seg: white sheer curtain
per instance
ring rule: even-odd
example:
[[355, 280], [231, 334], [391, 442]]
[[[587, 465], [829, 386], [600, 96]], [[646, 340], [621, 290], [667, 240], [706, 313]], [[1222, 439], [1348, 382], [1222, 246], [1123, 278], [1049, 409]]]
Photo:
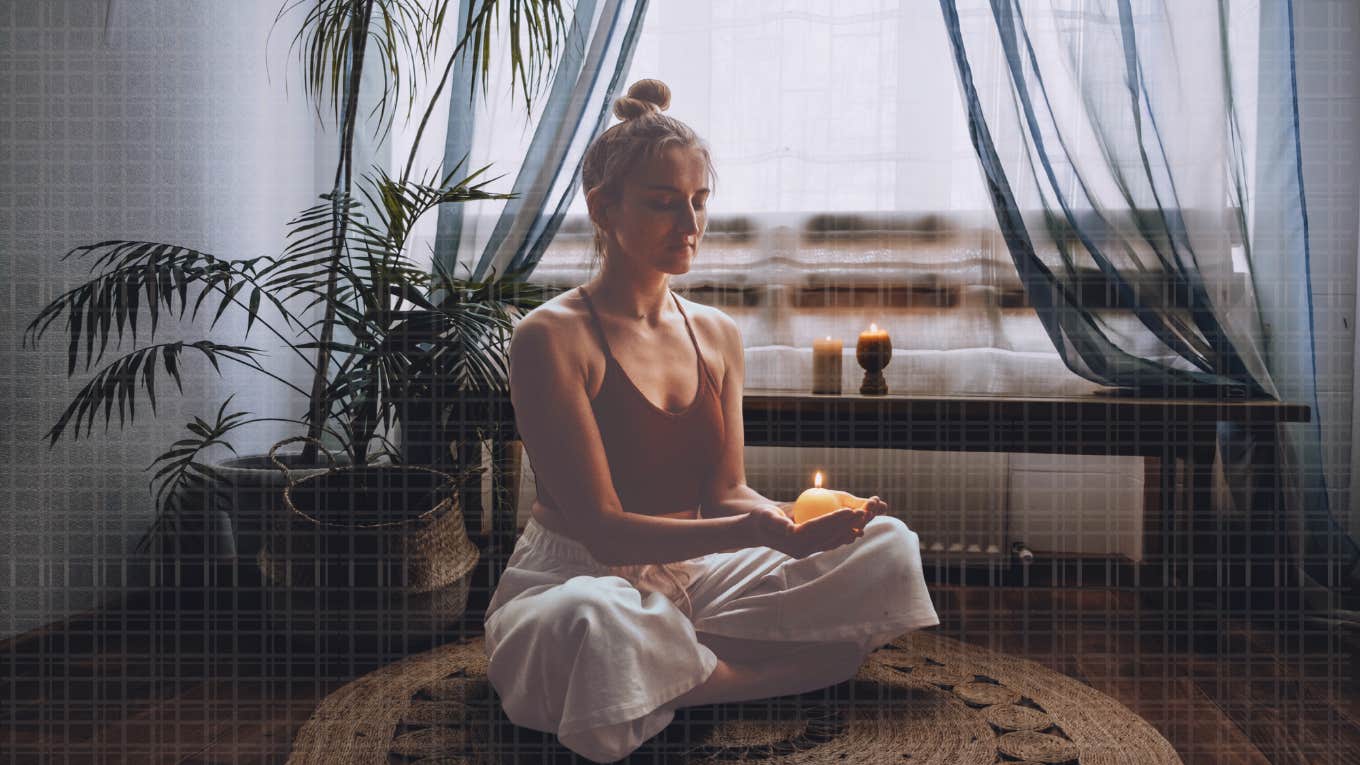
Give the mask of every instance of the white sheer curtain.
[[754, 213], [987, 210], [989, 206], [962, 120], [947, 40], [941, 33], [938, 8], [929, 3], [900, 3], [895, 1], [694, 3], [653, 1], [631, 78], [658, 74], [673, 87], [672, 113], [689, 123], [712, 143], [720, 179], [716, 201], [719, 212]]

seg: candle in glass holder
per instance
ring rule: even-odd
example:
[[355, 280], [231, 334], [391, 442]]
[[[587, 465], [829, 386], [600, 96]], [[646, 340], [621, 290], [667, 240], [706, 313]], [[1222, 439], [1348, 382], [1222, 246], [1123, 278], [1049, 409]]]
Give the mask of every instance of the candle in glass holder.
[[892, 353], [891, 340], [886, 330], [877, 328], [876, 324], [871, 324], [870, 329], [860, 334], [857, 341], [856, 356], [858, 363], [866, 371], [859, 393], [866, 395], [882, 395], [887, 393], [887, 385], [881, 370], [891, 361]]
[[834, 339], [828, 336], [823, 340], [814, 340], [813, 353], [812, 379], [813, 381], [812, 390], [813, 394], [839, 394], [841, 390], [843, 343], [840, 339]]
[[798, 524], [845, 507], [862, 508], [868, 503], [867, 499], [858, 497], [843, 491], [822, 488], [823, 474], [819, 471], [815, 474], [814, 487], [803, 491], [793, 505], [793, 520]]

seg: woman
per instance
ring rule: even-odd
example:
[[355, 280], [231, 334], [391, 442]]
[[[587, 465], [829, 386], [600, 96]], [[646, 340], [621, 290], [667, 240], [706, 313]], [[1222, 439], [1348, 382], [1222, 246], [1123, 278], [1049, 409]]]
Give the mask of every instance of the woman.
[[690, 128], [664, 114], [670, 90], [657, 80], [641, 80], [613, 108], [622, 121], [600, 135], [583, 158], [583, 185], [603, 267], [597, 278], [534, 309], [515, 329], [510, 352], [512, 398], [518, 425], [537, 477], [538, 499], [489, 606], [485, 625], [490, 678], [512, 723], [557, 734], [563, 745], [596, 762], [618, 760], [664, 728], [681, 707], [807, 692], [849, 679], [869, 652], [904, 632], [939, 623], [923, 582], [917, 537], [876, 496], [862, 509], [845, 508], [796, 525], [782, 507], [745, 486], [742, 421], [743, 345], [735, 322], [718, 310], [682, 299], [668, 291], [669, 276], [688, 272], [704, 232], [711, 171], [708, 150]]

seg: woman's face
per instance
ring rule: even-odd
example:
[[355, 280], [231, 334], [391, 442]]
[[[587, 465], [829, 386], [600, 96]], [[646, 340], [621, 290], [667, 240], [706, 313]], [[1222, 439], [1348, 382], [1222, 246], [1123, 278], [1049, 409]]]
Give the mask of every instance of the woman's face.
[[707, 165], [701, 153], [695, 148], [671, 147], [652, 159], [641, 164], [621, 185], [618, 197], [604, 207], [598, 221], [608, 237], [608, 257], [624, 257], [637, 265], [672, 274], [688, 273], [706, 226], [706, 205], [709, 194]]

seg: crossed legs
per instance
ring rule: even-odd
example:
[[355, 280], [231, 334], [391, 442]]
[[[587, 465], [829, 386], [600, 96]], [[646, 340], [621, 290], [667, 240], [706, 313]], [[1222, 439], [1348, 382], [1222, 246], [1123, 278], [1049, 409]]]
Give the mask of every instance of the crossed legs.
[[718, 658], [718, 663], [706, 681], [668, 703], [666, 707], [673, 710], [691, 706], [762, 699], [817, 690], [847, 680], [856, 673], [864, 658], [859, 647], [851, 642], [802, 642], [741, 639], [698, 632], [699, 642], [710, 648]]

